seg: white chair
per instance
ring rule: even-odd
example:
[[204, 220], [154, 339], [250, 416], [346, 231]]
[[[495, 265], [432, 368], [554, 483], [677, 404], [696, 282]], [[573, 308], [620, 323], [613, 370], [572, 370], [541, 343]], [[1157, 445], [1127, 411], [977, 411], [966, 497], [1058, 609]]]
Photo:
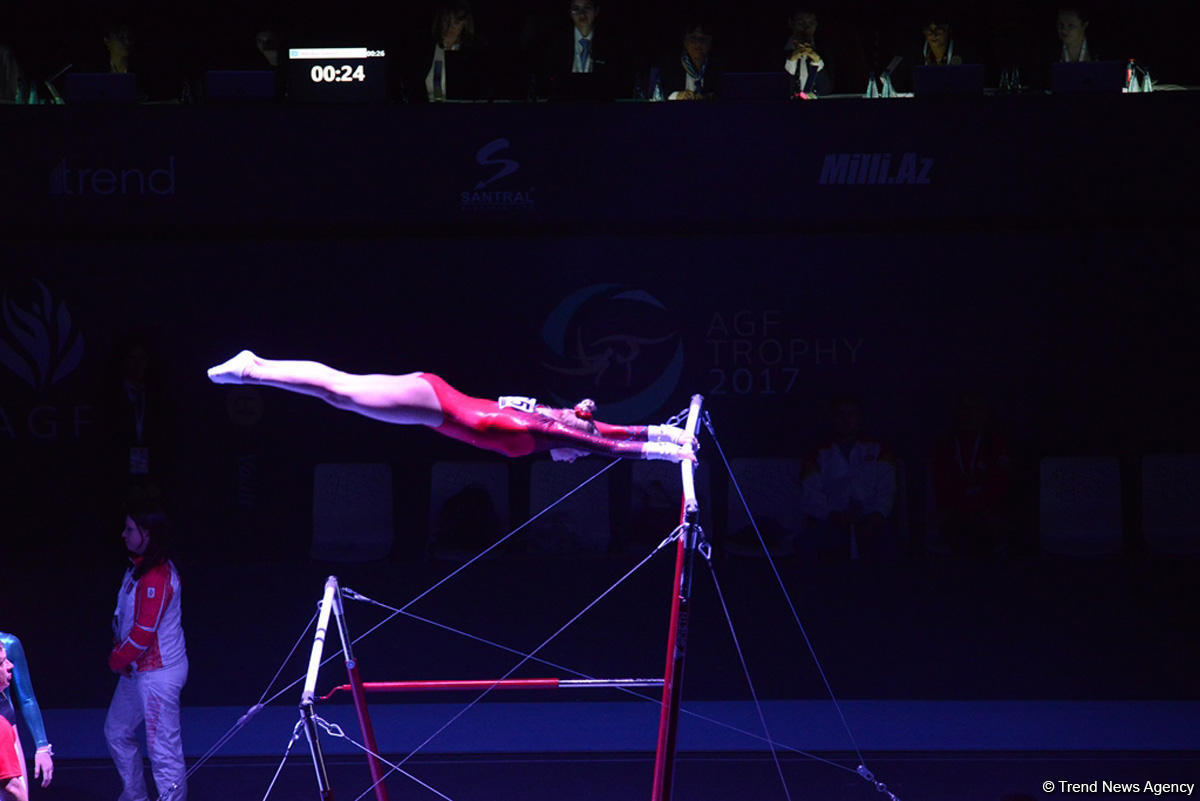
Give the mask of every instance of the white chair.
[[[563, 555], [607, 552], [611, 536], [609, 475], [607, 471], [577, 491], [553, 509], [543, 514], [518, 536], [517, 547], [524, 543], [526, 553]], [[606, 460], [598, 458], [582, 458], [572, 463], [557, 462], [547, 459], [533, 462], [530, 467], [530, 517], [536, 516], [552, 503], [576, 488], [606, 465]]]
[[1046, 457], [1040, 463], [1040, 506], [1039, 525], [1042, 551], [1050, 554], [1074, 556], [1093, 556], [1119, 554], [1123, 547], [1123, 535], [1120, 470], [1117, 457]]
[[429, 535], [426, 554], [439, 558], [469, 558], [481, 552], [510, 530], [509, 492], [509, 465], [499, 461], [443, 461], [434, 463], [431, 473]]
[[[730, 468], [773, 556], [794, 553], [804, 524], [804, 516], [800, 506], [803, 460], [796, 458], [738, 458], [731, 460]], [[726, 530], [722, 543], [727, 551], [744, 555], [761, 555], [762, 549], [750, 527], [750, 521], [733, 481], [729, 481], [727, 498], [728, 510]]]
[[395, 541], [393, 514], [392, 473], [390, 465], [382, 463], [323, 463], [315, 466], [313, 489], [313, 531], [310, 555], [317, 560], [347, 562], [368, 561], [385, 557], [391, 550]]
[[1154, 454], [1145, 456], [1142, 461], [1142, 533], [1151, 551], [1170, 554], [1200, 554], [1200, 459], [1200, 454]]

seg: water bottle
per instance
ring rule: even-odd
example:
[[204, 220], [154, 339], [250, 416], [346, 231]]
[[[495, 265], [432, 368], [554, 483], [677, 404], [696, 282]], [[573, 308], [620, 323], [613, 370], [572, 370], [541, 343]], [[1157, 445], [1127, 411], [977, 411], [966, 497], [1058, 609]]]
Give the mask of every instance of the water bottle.
[[867, 98], [875, 98], [879, 96], [879, 92], [877, 86], [876, 74], [872, 71], [869, 76], [868, 85], [864, 96]]
[[891, 98], [897, 96], [892, 85], [890, 74], [886, 73], [881, 78], [882, 88], [879, 96], [883, 98]]

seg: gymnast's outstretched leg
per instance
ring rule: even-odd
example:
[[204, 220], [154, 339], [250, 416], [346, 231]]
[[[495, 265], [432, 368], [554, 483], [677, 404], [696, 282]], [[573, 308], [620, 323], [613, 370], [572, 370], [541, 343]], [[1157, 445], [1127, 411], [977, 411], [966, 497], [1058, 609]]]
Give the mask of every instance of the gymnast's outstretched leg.
[[243, 350], [233, 358], [208, 370], [209, 380], [219, 384], [245, 384], [270, 386], [318, 398], [336, 407], [386, 422], [398, 424], [421, 424], [437, 428], [443, 421], [442, 410], [436, 394], [428, 382], [420, 378], [420, 372], [401, 375], [368, 374], [364, 375], [346, 373], [314, 361], [264, 359], [247, 350]]

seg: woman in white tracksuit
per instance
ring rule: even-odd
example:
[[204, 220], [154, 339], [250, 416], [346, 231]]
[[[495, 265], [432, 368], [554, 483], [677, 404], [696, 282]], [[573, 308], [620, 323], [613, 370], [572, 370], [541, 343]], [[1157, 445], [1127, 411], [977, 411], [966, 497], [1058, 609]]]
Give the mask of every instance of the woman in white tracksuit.
[[114, 645], [108, 660], [109, 668], [120, 676], [105, 720], [105, 734], [109, 750], [125, 787], [118, 801], [149, 801], [136, 732], [143, 723], [154, 781], [162, 801], [186, 801], [186, 774], [180, 730], [180, 693], [187, 679], [188, 665], [182, 624], [179, 575], [164, 549], [167, 520], [160, 512], [127, 515], [122, 536], [131, 560], [121, 585], [113, 621]]

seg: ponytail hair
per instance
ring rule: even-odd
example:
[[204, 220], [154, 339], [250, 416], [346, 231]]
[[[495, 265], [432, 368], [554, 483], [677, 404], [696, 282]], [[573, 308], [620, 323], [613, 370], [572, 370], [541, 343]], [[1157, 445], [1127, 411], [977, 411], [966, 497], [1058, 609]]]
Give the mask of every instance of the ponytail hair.
[[129, 518], [148, 535], [148, 543], [141, 559], [135, 567], [132, 576], [136, 581], [153, 568], [169, 560], [170, 526], [168, 518], [161, 508], [146, 507], [148, 508], [130, 509], [127, 513]]

